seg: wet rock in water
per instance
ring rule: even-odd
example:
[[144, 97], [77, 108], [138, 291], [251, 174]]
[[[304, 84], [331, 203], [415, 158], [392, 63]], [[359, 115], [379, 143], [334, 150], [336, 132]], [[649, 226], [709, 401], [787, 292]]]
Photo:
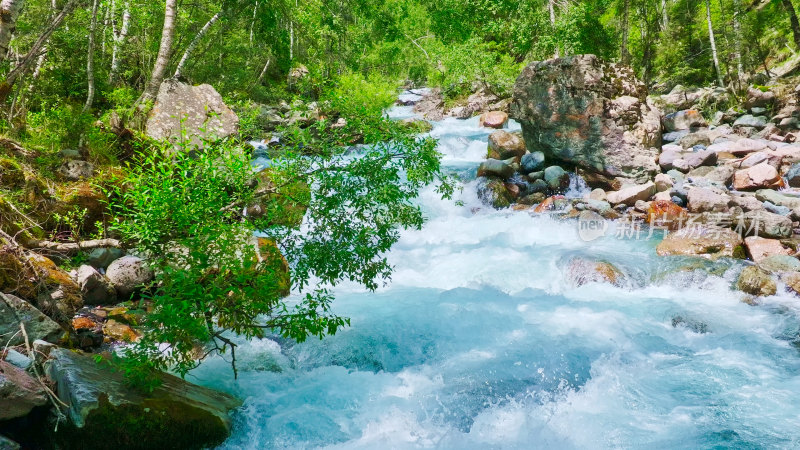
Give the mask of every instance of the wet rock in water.
[[575, 287], [579, 287], [589, 283], [609, 283], [617, 286], [621, 286], [625, 279], [624, 273], [612, 264], [605, 261], [599, 261], [583, 258], [573, 258], [567, 265], [565, 271], [565, 276], [570, 285]]
[[507, 122], [509, 117], [507, 113], [500, 111], [491, 111], [485, 113], [480, 116], [479, 121], [480, 126], [491, 128], [499, 129], [504, 128]]
[[646, 87], [637, 80], [630, 68], [605, 62], [594, 55], [577, 55], [532, 63], [526, 67], [516, 81], [511, 109], [512, 116], [521, 123], [525, 142], [530, 151], [542, 151], [549, 160], [566, 161], [589, 170], [611, 176], [622, 176], [644, 182], [659, 170], [656, 161], [661, 144], [660, 112], [647, 101]]
[[[400, 121], [400, 124], [405, 128], [421, 134], [430, 132], [433, 128], [433, 125], [428, 121], [416, 118], [408, 118]], [[331, 126], [337, 128], [343, 128], [347, 123], [344, 118], [339, 118], [337, 122]]]
[[733, 180], [733, 188], [739, 190], [753, 190], [766, 188], [775, 189], [783, 187], [783, 181], [778, 172], [773, 166], [765, 162], [763, 162], [747, 169], [739, 170], [734, 173]]
[[678, 315], [677, 315], [672, 318], [671, 323], [674, 328], [684, 327], [696, 333], [704, 334], [709, 332], [709, 328], [707, 323]]
[[130, 298], [132, 294], [140, 290], [148, 284], [154, 279], [154, 273], [141, 258], [133, 256], [126, 256], [112, 262], [109, 266], [106, 272], [106, 276], [116, 290], [120, 300], [126, 300]]
[[699, 111], [694, 109], [688, 109], [665, 115], [662, 120], [663, 126], [665, 131], [670, 132], [685, 130], [692, 128], [706, 127], [707, 123]]
[[787, 217], [761, 210], [762, 211], [752, 211], [742, 214], [741, 220], [744, 224], [744, 231], [749, 235], [755, 235], [767, 238], [772, 238], [776, 239], [787, 238], [792, 235], [792, 220]]
[[745, 258], [742, 238], [737, 233], [730, 229], [710, 226], [693, 226], [681, 228], [677, 231], [668, 234], [656, 249], [658, 255], [663, 256], [674, 255], [697, 256], [713, 259], [722, 257]]
[[151, 394], [129, 387], [121, 372], [112, 371], [103, 365], [96, 363], [93, 358], [63, 349], [53, 349], [44, 365], [46, 374], [55, 384], [59, 399], [68, 406], [62, 408], [69, 420], [68, 426], [64, 428], [62, 436], [74, 442], [91, 442], [101, 436], [107, 448], [124, 448], [146, 436], [148, 448], [204, 448], [217, 446], [230, 434], [231, 420], [228, 411], [241, 406], [241, 401], [226, 394], [195, 385], [168, 374], [158, 374], [161, 384]]
[[542, 168], [544, 164], [545, 158], [544, 153], [537, 151], [530, 153], [524, 154], [521, 159], [520, 167], [520, 171], [524, 174], [529, 174], [538, 170]]
[[491, 177], [486, 177], [479, 180], [477, 188], [477, 193], [480, 200], [485, 204], [497, 209], [507, 208], [513, 202], [513, 198], [506, 188], [504, 182], [499, 179]]
[[87, 265], [82, 265], [75, 272], [75, 281], [79, 284], [85, 305], [98, 305], [115, 303], [117, 298], [117, 293], [115, 288], [108, 279], [91, 266]]
[[204, 138], [214, 139], [228, 137], [238, 131], [239, 120], [237, 116], [224, 102], [221, 95], [210, 85], [206, 84], [193, 86], [174, 79], [164, 80], [160, 87], [156, 99], [146, 124], [146, 132], [148, 137], [158, 140], [176, 140], [181, 139], [183, 134], [189, 138], [193, 144], [197, 145], [201, 144]]
[[765, 296], [774, 295], [777, 291], [777, 286], [775, 282], [771, 277], [769, 273], [755, 266], [748, 266], [743, 269], [738, 278], [736, 285], [739, 290], [745, 293], [757, 296]]
[[24, 343], [21, 334], [17, 334], [20, 329], [20, 323], [24, 324], [30, 340], [42, 340], [55, 343], [59, 341], [65, 332], [60, 325], [45, 315], [31, 304], [24, 300], [13, 295], [0, 293], [0, 344], [19, 345]]
[[564, 169], [559, 166], [549, 166], [544, 171], [544, 179], [550, 189], [558, 192], [562, 191], [569, 187], [570, 182], [569, 175]]
[[[505, 160], [511, 158], [522, 158], [526, 153], [525, 144], [520, 135], [501, 130], [492, 133], [488, 139], [488, 157], [499, 160]], [[536, 170], [535, 168], [529, 171]], [[543, 154], [542, 159], [543, 162]]]
[[688, 209], [691, 213], [714, 212], [723, 212], [728, 210], [729, 197], [718, 193], [713, 190], [708, 188], [692, 187], [687, 191]]
[[520, 199], [519, 202], [520, 204], [530, 206], [539, 204], [545, 201], [547, 197], [544, 192], [535, 192], [535, 193], [527, 195]]
[[674, 231], [681, 228], [687, 219], [687, 214], [685, 210], [671, 201], [658, 200], [649, 203], [647, 211], [647, 223], [653, 226], [664, 227]]
[[607, 193], [607, 201], [613, 205], [623, 204], [629, 206], [633, 206], [639, 200], [646, 201], [657, 192], [654, 182], [647, 182], [647, 183], [640, 185], [629, 186], [617, 191]]
[[785, 254], [774, 254], [763, 259], [759, 264], [760, 267], [766, 270], [774, 273], [791, 272], [800, 272], [800, 261], [796, 257]]
[[757, 264], [761, 263], [770, 256], [775, 255], [791, 255], [791, 250], [783, 246], [779, 240], [765, 238], [758, 236], [750, 236], [745, 238], [745, 246], [751, 259]]
[[512, 177], [515, 172], [511, 165], [503, 161], [495, 159], [488, 159], [483, 161], [478, 168], [477, 175], [479, 177], [484, 177], [495, 176], [506, 180]]
[[46, 395], [43, 387], [25, 371], [5, 361], [0, 360], [0, 421], [12, 419], [25, 416], [35, 407], [43, 405], [47, 402]]

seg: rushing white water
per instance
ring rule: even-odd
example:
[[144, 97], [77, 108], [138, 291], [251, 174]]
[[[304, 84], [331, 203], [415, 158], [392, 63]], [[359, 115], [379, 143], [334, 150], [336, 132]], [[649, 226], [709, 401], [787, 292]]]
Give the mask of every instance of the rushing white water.
[[[406, 232], [389, 256], [396, 268], [392, 283], [372, 294], [352, 285], [337, 289], [336, 312], [352, 317], [352, 326], [329, 338], [298, 344], [275, 338], [242, 344], [238, 352], [240, 379], [233, 381], [227, 361], [216, 357], [193, 373], [194, 381], [225, 390], [246, 399], [244, 407], [235, 414], [234, 433], [222, 448], [481, 448], [800, 448], [800, 353], [795, 345], [800, 331], [798, 300], [785, 292], [763, 300], [760, 306], [750, 306], [730, 287], [741, 265], [730, 263], [705, 264], [707, 270], [676, 270], [688, 260], [656, 257], [654, 240], [622, 240], [609, 236], [589, 243], [579, 240], [575, 222], [517, 212], [492, 210], [480, 205], [471, 180], [461, 194], [462, 205], [438, 199], [430, 189], [420, 199], [429, 220], [422, 230]], [[477, 119], [462, 121], [448, 119], [436, 124], [431, 134], [439, 139], [447, 167], [470, 180], [486, 151], [487, 130], [478, 127]], [[573, 288], [563, 270], [568, 261], [577, 256], [611, 261], [624, 272], [627, 280], [621, 287], [598, 283]], [[395, 108], [394, 117], [410, 116], [409, 108]]]

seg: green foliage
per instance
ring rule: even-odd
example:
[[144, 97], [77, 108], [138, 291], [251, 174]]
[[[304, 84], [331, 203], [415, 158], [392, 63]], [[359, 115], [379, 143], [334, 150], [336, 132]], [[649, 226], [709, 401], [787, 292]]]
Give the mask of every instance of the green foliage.
[[[354, 161], [335, 148], [323, 155], [299, 157], [290, 153], [273, 161], [272, 167], [255, 182], [248, 155], [231, 140], [195, 149], [167, 147], [141, 155], [125, 182], [126, 189], [116, 190], [114, 209], [120, 219], [115, 228], [144, 255], [158, 276], [147, 296], [154, 306], [145, 321], [146, 332], [142, 340], [126, 351], [123, 369], [135, 378], [147, 376], [149, 369], [171, 369], [183, 374], [198, 365], [197, 348], [207, 343], [204, 352], [236, 352], [228, 333], [254, 338], [273, 332], [298, 341], [334, 333], [350, 321], [331, 312], [332, 297], [328, 288], [348, 279], [373, 289], [390, 278], [391, 268], [383, 255], [398, 240], [400, 229], [422, 226], [422, 212], [413, 202], [422, 187], [439, 178], [439, 156], [433, 141], [407, 138], [375, 145]], [[307, 208], [304, 231], [285, 219], [297, 214]], [[258, 204], [262, 214], [242, 216], [243, 207]], [[290, 283], [299, 295], [286, 301]], [[448, 195], [452, 188], [448, 183], [440, 185], [442, 194]], [[256, 231], [268, 240], [255, 240]]]
[[431, 52], [439, 62], [436, 72], [429, 79], [442, 87], [445, 95], [451, 99], [466, 95], [474, 91], [473, 84], [477, 82], [480, 86], [501, 97], [510, 95], [513, 88], [513, 84], [522, 68], [522, 64], [516, 62], [508, 55], [503, 53], [495, 42], [484, 43], [474, 39], [461, 44], [454, 44], [446, 45], [438, 43], [431, 44]]

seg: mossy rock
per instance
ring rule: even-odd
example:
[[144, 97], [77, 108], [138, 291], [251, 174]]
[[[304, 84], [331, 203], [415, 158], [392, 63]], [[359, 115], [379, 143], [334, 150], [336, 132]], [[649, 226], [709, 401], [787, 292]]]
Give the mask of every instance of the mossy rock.
[[241, 401], [226, 394], [194, 385], [174, 376], [164, 373], [157, 375], [162, 383], [150, 393], [131, 388], [126, 382], [122, 373], [110, 370], [106, 365], [96, 363], [91, 357], [64, 349], [54, 349], [45, 365], [47, 376], [56, 383], [58, 396], [69, 407], [64, 410], [69, 420], [67, 426], [61, 426], [55, 437], [60, 449], [84, 449], [88, 442], [93, 449], [189, 449], [213, 447], [223, 442], [229, 434], [231, 425], [229, 411], [240, 406]]
[[742, 270], [737, 281], [737, 287], [740, 291], [757, 296], [765, 296], [774, 295], [777, 291], [777, 287], [775, 282], [771, 277], [769, 273], [755, 266], [748, 266]]
[[6, 158], [0, 158], [0, 188], [15, 189], [22, 187], [25, 181], [24, 171], [20, 165], [13, 160]]
[[264, 263], [265, 270], [274, 272], [277, 280], [277, 289], [280, 295], [284, 297], [289, 295], [291, 287], [291, 283], [289, 273], [289, 263], [281, 253], [274, 240], [263, 238], [258, 238], [258, 251], [260, 260]]
[[302, 222], [311, 199], [311, 192], [308, 184], [301, 181], [293, 181], [287, 182], [281, 179], [281, 173], [267, 168], [256, 176], [257, 182], [256, 192], [263, 192], [279, 186], [277, 192], [270, 194], [262, 201], [247, 208], [247, 216], [259, 219], [267, 219], [270, 225], [275, 225], [293, 227], [299, 227]]
[[55, 205], [54, 212], [64, 215], [70, 213], [76, 209], [85, 210], [86, 212], [83, 218], [82, 228], [84, 232], [89, 233], [96, 231], [96, 223], [101, 222], [105, 222], [108, 218], [108, 209], [107, 207], [108, 199], [101, 187], [90, 181], [84, 181], [65, 185], [60, 188], [58, 194], [59, 203]]
[[0, 194], [0, 230], [15, 238], [18, 243], [24, 245], [32, 239], [41, 239], [44, 235], [43, 230], [33, 222], [22, 215], [18, 207], [11, 203], [10, 199]]

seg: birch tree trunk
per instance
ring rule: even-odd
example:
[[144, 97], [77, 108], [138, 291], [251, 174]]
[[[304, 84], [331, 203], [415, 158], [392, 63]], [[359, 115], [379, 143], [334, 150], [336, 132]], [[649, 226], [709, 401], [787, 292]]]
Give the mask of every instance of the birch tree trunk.
[[[111, 83], [115, 80], [120, 68], [120, 53], [125, 44], [128, 35], [130, 24], [131, 15], [130, 12], [129, 2], [126, 2], [122, 15], [122, 21], [120, 29], [113, 32], [113, 42], [111, 66], [109, 77], [109, 83]], [[112, 18], [112, 22], [117, 19]]]
[[97, 24], [97, 20], [99, 4], [99, 0], [94, 0], [93, 2], [91, 23], [88, 40], [87, 69], [87, 80], [88, 86], [87, 99], [82, 111], [84, 113], [88, 111], [92, 106], [95, 94], [94, 58], [95, 48], [95, 39]]
[[213, 24], [218, 21], [221, 16], [222, 11], [215, 14], [200, 30], [188, 46], [178, 64], [173, 77], [176, 78], [181, 78], [183, 69], [185, 68], [186, 63], [203, 37], [205, 36]]
[[741, 87], [739, 85], [745, 77], [742, 55], [741, 28], [739, 19], [740, 9], [737, 1], [734, 0], [733, 26], [734, 30], [734, 40], [737, 68], [737, 87]]
[[14, 85], [21, 77], [26, 72], [30, 69], [32, 63], [38, 56], [54, 31], [59, 28], [64, 19], [72, 12], [81, 0], [68, 0], [62, 10], [56, 15], [52, 19], [45, 29], [40, 35], [25, 55], [21, 57], [15, 67], [7, 74], [5, 79], [0, 84], [0, 102], [5, 101], [12, 89]]
[[161, 37], [159, 50], [150, 79], [145, 89], [137, 103], [137, 106], [154, 99], [164, 78], [172, 51], [172, 43], [174, 38], [177, 7], [177, 0], [165, 0], [165, 17]]
[[5, 61], [8, 55], [10, 42], [16, 29], [17, 20], [24, 5], [24, 0], [2, 0], [0, 3], [0, 62]]
[[711, 14], [710, 7], [710, 0], [706, 0], [706, 11], [709, 34], [710, 43], [712, 51], [712, 56], [713, 62], [715, 69], [719, 86], [724, 87], [724, 83], [720, 67], [715, 39], [712, 24]]
[[253, 44], [254, 36], [254, 30], [255, 22], [257, 17], [257, 13], [259, 5], [259, 1], [256, 1], [255, 4], [249, 32], [249, 42], [251, 46]]
[[629, 6], [630, 0], [624, 0], [622, 24], [622, 31], [621, 48], [620, 52], [621, 62], [626, 65], [630, 63], [630, 54], [628, 50], [629, 19]]
[[662, 30], [665, 30], [668, 26], [669, 21], [668, 14], [668, 5], [667, 0], [661, 0], [661, 24]]
[[[554, 4], [555, 0], [548, 0], [548, 6], [551, 25], [554, 30], [555, 26], [555, 17]], [[559, 59], [560, 55], [560, 44], [556, 43], [554, 57]]]

